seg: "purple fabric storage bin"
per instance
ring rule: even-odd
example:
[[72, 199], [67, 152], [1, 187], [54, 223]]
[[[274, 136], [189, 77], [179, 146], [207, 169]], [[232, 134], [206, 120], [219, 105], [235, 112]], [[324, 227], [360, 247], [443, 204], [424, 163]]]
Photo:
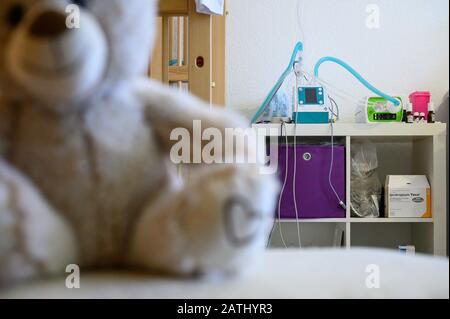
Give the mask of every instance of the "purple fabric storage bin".
[[[345, 210], [339, 206], [339, 202], [332, 190], [329, 184], [329, 172], [331, 160], [331, 145], [296, 145], [297, 163], [296, 186], [297, 199], [298, 217], [302, 219], [333, 218], [345, 218], [346, 214]], [[286, 167], [286, 146], [288, 149], [288, 171], [287, 182], [281, 200], [281, 204], [280, 215], [282, 219], [295, 219], [296, 215], [294, 205], [293, 186], [294, 176], [294, 145], [280, 145], [278, 149], [278, 175], [282, 184], [284, 182]], [[345, 167], [345, 147], [340, 145], [334, 145], [334, 161], [332, 179], [333, 185], [341, 199], [345, 202], [346, 198]], [[278, 210], [275, 215], [278, 217]]]

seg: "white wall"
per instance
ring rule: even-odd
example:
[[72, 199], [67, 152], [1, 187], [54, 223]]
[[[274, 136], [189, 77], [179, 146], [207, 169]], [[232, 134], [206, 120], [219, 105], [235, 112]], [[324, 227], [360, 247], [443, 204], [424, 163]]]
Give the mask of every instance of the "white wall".
[[[305, 47], [305, 69], [311, 72], [316, 61], [322, 56], [331, 55], [344, 59], [364, 75], [368, 80], [381, 89], [394, 94], [407, 94], [416, 90], [431, 90], [438, 105], [449, 90], [449, 0], [273, 0], [228, 0], [227, 51], [227, 105], [231, 108], [240, 110], [249, 116], [253, 114], [286, 66], [296, 41], [303, 40]], [[321, 77], [351, 95], [358, 98], [369, 95], [369, 92], [337, 65], [327, 64], [321, 68]], [[366, 8], [367, 4], [377, 4], [380, 9], [380, 28], [373, 30], [366, 27]], [[355, 104], [339, 98], [343, 120], [352, 121]]]

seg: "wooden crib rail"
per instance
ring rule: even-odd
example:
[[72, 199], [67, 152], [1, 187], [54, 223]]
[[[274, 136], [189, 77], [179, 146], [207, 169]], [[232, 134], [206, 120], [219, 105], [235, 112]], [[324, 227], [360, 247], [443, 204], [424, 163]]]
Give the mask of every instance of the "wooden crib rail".
[[218, 105], [225, 105], [225, 17], [205, 15], [197, 13], [196, 9], [195, 0], [161, 0], [159, 5], [158, 32], [158, 37], [151, 63], [150, 76], [169, 85], [176, 85], [181, 89], [187, 87], [190, 92], [210, 103]]
[[189, 1], [183, 0], [161, 0], [159, 3], [159, 13], [161, 16], [166, 15], [188, 15], [189, 11]]

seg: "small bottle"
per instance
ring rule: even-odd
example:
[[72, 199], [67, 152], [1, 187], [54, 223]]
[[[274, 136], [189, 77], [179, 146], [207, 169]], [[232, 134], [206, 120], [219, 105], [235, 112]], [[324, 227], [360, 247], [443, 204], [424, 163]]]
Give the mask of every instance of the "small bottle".
[[420, 113], [418, 112], [414, 112], [414, 116], [413, 114], [414, 119], [414, 123], [419, 123], [420, 121]]
[[414, 115], [412, 111], [412, 107], [411, 103], [407, 103], [406, 106], [406, 123], [410, 124], [414, 123]]
[[426, 123], [425, 113], [423, 112], [421, 112], [419, 118], [419, 123]]
[[436, 119], [435, 106], [433, 102], [430, 102], [428, 105], [428, 115], [427, 119], [428, 123], [432, 124], [436, 122]]

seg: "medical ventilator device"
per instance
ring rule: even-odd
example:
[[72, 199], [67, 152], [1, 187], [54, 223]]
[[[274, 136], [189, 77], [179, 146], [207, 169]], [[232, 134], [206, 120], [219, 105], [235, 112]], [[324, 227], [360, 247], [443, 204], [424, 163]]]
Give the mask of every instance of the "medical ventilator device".
[[320, 86], [306, 86], [305, 85], [297, 87], [298, 93], [298, 103], [296, 103], [296, 109], [293, 113], [293, 122], [301, 124], [325, 124], [329, 123], [330, 119], [330, 115], [328, 103], [326, 103], [326, 98], [325, 89]]
[[[378, 97], [367, 99], [366, 124], [370, 116], [378, 121], [396, 118], [399, 114], [401, 121], [403, 114], [402, 101], [398, 98], [387, 95], [373, 86], [349, 65], [342, 60], [332, 57], [324, 57], [316, 63], [313, 77], [302, 70], [302, 58], [303, 46], [302, 42], [298, 42], [294, 49], [287, 67], [269, 93], [252, 119], [252, 123], [259, 123], [268, 121], [261, 119], [288, 77], [293, 73], [295, 74], [295, 85], [293, 89], [292, 110], [291, 115], [284, 114], [283, 118], [273, 118], [272, 122], [280, 124], [282, 132], [286, 132], [286, 124], [293, 123], [294, 127], [294, 142], [292, 146], [288, 143], [287, 132], [285, 138], [286, 145], [279, 147], [279, 154], [281, 161], [279, 172], [282, 187], [279, 199], [277, 216], [281, 240], [284, 246], [287, 246], [282, 233], [280, 220], [284, 218], [295, 218], [297, 222], [298, 244], [302, 247], [300, 235], [299, 218], [345, 217], [346, 205], [343, 199], [345, 195], [345, 152], [344, 147], [334, 145], [334, 121], [339, 119], [339, 108], [336, 102], [329, 94], [319, 78], [319, 71], [322, 64], [326, 62], [332, 62], [344, 68]], [[307, 146], [297, 144], [297, 125], [307, 125], [309, 124], [330, 124], [331, 134], [331, 145], [307, 152]], [[329, 170], [322, 172], [325, 163], [329, 163]], [[292, 166], [292, 175], [288, 173]]]
[[393, 121], [393, 118], [397, 119], [397, 115], [403, 112], [403, 103], [401, 98], [388, 95], [376, 88], [365, 79], [354, 69], [347, 63], [335, 57], [323, 57], [315, 65], [313, 78], [306, 82], [302, 80], [308, 78], [307, 73], [302, 71], [301, 67], [303, 47], [303, 42], [298, 42], [294, 49], [287, 67], [267, 96], [252, 119], [252, 123], [257, 123], [290, 74], [295, 73], [296, 80], [294, 101], [292, 109], [291, 120], [296, 123], [305, 124], [312, 124], [329, 123], [332, 119], [333, 112], [332, 107], [334, 103], [330, 99], [326, 91], [326, 87], [320, 84], [319, 73], [321, 65], [327, 62], [331, 62], [339, 65], [355, 77], [359, 82], [376, 95], [367, 99], [366, 124], [370, 116], [377, 121]]
[[396, 105], [390, 101], [385, 98], [381, 97], [368, 97], [362, 105], [360, 105], [355, 117], [356, 123], [400, 123], [403, 121], [404, 115], [403, 99], [400, 97], [396, 97], [401, 104], [400, 105]]

